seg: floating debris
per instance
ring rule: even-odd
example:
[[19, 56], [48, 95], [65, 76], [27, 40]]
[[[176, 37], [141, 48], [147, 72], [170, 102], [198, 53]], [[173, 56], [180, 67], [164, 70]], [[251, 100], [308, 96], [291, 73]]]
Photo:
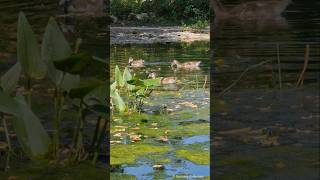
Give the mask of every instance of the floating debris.
[[154, 165], [152, 166], [154, 170], [164, 170], [165, 168], [165, 166], [163, 165], [157, 164], [159, 165]]

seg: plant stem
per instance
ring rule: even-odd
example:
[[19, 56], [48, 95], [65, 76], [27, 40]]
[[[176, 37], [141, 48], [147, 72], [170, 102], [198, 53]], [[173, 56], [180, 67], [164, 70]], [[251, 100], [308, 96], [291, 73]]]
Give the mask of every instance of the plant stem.
[[10, 159], [10, 155], [12, 150], [11, 145], [9, 134], [8, 128], [7, 126], [6, 119], [4, 117], [3, 113], [0, 113], [0, 118], [2, 119], [3, 125], [5, 132], [6, 139], [8, 146], [8, 150], [7, 154], [5, 167], [4, 171], [6, 171], [9, 167]]
[[95, 150], [92, 162], [92, 164], [96, 164], [96, 161], [98, 156], [98, 152], [101, 144], [104, 138], [105, 138], [107, 126], [109, 121], [105, 119], [103, 126], [100, 132], [99, 137], [97, 141], [97, 143], [95, 147]]
[[27, 80], [26, 90], [27, 88], [27, 102], [31, 108], [32, 94], [31, 84], [31, 80], [29, 77]]
[[278, 70], [279, 84], [279, 88], [282, 89], [282, 83], [281, 68], [280, 54], [279, 49], [279, 44], [277, 44], [277, 56], [278, 66]]
[[54, 155], [56, 159], [58, 154], [59, 149], [60, 139], [59, 141], [60, 135], [60, 125], [62, 116], [62, 112], [64, 103], [64, 96], [61, 88], [60, 88], [63, 82], [65, 76], [65, 72], [63, 72], [62, 76], [60, 81], [55, 89], [54, 100], [54, 118], [53, 122], [54, 126], [53, 143]]
[[83, 137], [83, 125], [84, 121], [83, 110], [83, 100], [81, 100], [80, 103], [78, 114], [78, 123], [77, 128], [74, 135], [74, 143], [73, 143], [75, 147], [76, 153], [74, 157], [74, 160], [79, 160], [80, 162], [83, 149], [83, 143], [82, 145]]
[[99, 130], [101, 122], [102, 117], [100, 116], [99, 116], [97, 121], [96, 128], [95, 127], [94, 135], [92, 140], [91, 147], [92, 148], [95, 146], [99, 132]]

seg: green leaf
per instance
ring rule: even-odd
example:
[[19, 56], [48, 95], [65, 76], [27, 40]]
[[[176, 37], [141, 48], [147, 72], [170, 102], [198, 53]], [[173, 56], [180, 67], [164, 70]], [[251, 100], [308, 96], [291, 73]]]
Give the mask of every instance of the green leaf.
[[0, 89], [0, 112], [6, 113], [8, 114], [12, 114], [16, 115], [19, 114], [19, 111], [17, 107], [19, 106], [17, 102], [11, 97], [7, 94], [6, 94], [2, 91]]
[[[67, 73], [66, 73], [63, 79], [61, 85], [60, 83], [59, 87], [67, 91], [68, 92], [73, 88], [77, 87], [79, 85], [80, 81], [80, 75], [74, 75]], [[62, 79], [62, 76], [61, 77]]]
[[116, 66], [115, 71], [115, 80], [118, 86], [123, 87], [124, 86], [124, 82], [123, 79], [122, 74], [118, 66]]
[[72, 98], [82, 99], [89, 93], [96, 88], [105, 84], [103, 81], [93, 78], [89, 78], [81, 80], [78, 86], [70, 90], [69, 95]]
[[92, 105], [94, 106], [90, 106], [88, 109], [93, 112], [97, 115], [103, 117], [104, 117], [104, 118], [109, 116], [109, 112], [108, 114], [107, 109], [110, 108], [104, 105]]
[[115, 91], [117, 86], [117, 84], [118, 83], [114, 82], [110, 85], [110, 91]]
[[87, 54], [83, 53], [78, 54], [72, 55], [64, 59], [55, 61], [53, 62], [56, 69], [73, 74], [79, 74], [83, 72], [85, 68], [87, 68], [92, 61], [92, 57]]
[[144, 82], [141, 80], [136, 78], [128, 81], [127, 82], [128, 84], [136, 86], [144, 86]]
[[46, 63], [42, 61], [40, 53], [40, 49], [35, 35], [23, 12], [20, 12], [19, 17], [18, 24], [17, 45], [17, 56], [22, 68], [22, 70], [27, 77], [37, 79], [41, 79], [45, 77], [47, 69]]
[[59, 87], [67, 91], [76, 86], [79, 82], [80, 77], [78, 75], [74, 75], [67, 73], [65, 75], [62, 81], [63, 72], [59, 70], [54, 67], [53, 61], [62, 60], [72, 55], [72, 51], [68, 43], [56, 22], [53, 17], [51, 17], [47, 25], [43, 38], [41, 52], [42, 59], [47, 63], [48, 69], [48, 75], [53, 82]]
[[43, 38], [41, 51], [42, 53], [42, 58], [48, 63], [50, 62], [64, 59], [72, 55], [72, 51], [70, 47], [63, 34], [59, 28], [58, 24], [56, 22], [53, 17], [51, 17], [48, 22]]
[[123, 112], [126, 110], [126, 106], [125, 103], [121, 97], [118, 93], [117, 91], [112, 91], [110, 95], [112, 102], [118, 111], [122, 113]]
[[19, 62], [18, 62], [8, 70], [1, 78], [1, 87], [2, 87], [4, 92], [8, 94], [10, 94], [16, 87], [18, 83], [20, 77], [21, 71], [21, 67]]
[[12, 121], [12, 124], [15, 130], [15, 132], [23, 150], [31, 159], [37, 159], [44, 158], [45, 155], [47, 155], [51, 141], [47, 133], [41, 123], [38, 117], [35, 115], [27, 104], [23, 96], [20, 95], [15, 98], [12, 98], [0, 91], [0, 111], [6, 113], [13, 115], [14, 117]]
[[131, 90], [135, 88], [135, 86], [127, 83], [127, 81], [133, 80], [132, 79], [133, 77], [132, 76], [127, 67], [126, 67], [123, 73], [123, 80], [125, 85], [127, 89]]
[[123, 73], [123, 80], [126, 82], [132, 79], [132, 76], [127, 67], [126, 67]]
[[104, 105], [106, 104], [105, 100], [107, 95], [107, 87], [106, 85], [102, 85], [102, 86], [97, 87], [88, 93], [84, 98], [84, 102], [88, 105]]

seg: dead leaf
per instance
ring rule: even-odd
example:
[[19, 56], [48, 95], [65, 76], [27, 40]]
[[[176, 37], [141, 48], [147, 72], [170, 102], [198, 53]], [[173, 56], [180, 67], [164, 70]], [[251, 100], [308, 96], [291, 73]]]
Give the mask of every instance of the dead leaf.
[[159, 141], [166, 142], [169, 140], [167, 136], [160, 136], [158, 139]]
[[223, 66], [225, 64], [223, 59], [218, 59], [214, 61], [214, 64], [218, 66]]
[[197, 108], [199, 107], [195, 104], [191, 102], [181, 102], [177, 104], [183, 105], [187, 107], [196, 108]]
[[7, 150], [8, 144], [4, 142], [0, 142], [0, 150]]
[[164, 165], [159, 164], [151, 166], [154, 168], [152, 169], [159, 170], [163, 170], [165, 168]]
[[17, 176], [10, 176], [6, 179], [9, 180], [19, 180], [21, 179]]
[[269, 112], [271, 110], [271, 106], [267, 106], [267, 107], [256, 108], [261, 112]]
[[286, 166], [284, 162], [280, 161], [278, 162], [274, 165], [275, 170], [276, 169], [281, 170], [285, 168]]
[[130, 138], [132, 142], [134, 142], [141, 141], [141, 137], [140, 139], [141, 135], [131, 135]]
[[120, 144], [122, 142], [120, 141], [110, 141], [110, 144]]

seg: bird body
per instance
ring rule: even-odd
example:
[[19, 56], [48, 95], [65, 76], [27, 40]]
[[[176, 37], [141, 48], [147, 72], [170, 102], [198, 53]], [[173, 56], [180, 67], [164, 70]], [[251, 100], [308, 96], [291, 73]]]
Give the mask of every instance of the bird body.
[[199, 69], [199, 67], [201, 63], [201, 61], [191, 61], [180, 63], [179, 61], [175, 60], [173, 60], [171, 64], [172, 69], [173, 68], [182, 69], [190, 70], [195, 69]]
[[137, 60], [133, 60], [132, 56], [131, 58], [130, 56], [128, 63], [130, 67], [144, 67], [144, 65], [145, 61], [141, 59]]
[[[169, 84], [175, 84], [177, 80], [177, 78], [175, 77], [161, 77], [160, 82], [162, 85]], [[148, 77], [152, 79], [155, 79], [156, 77], [156, 73], [153, 72], [149, 74]]]

